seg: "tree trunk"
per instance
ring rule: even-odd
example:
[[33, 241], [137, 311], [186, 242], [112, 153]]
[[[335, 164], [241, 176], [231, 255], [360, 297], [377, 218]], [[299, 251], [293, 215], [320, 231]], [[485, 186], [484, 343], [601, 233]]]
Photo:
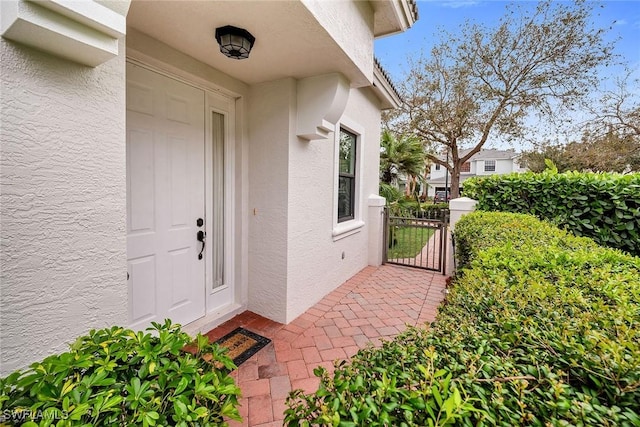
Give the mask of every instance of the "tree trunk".
[[450, 177], [450, 187], [451, 189], [450, 194], [450, 198], [453, 199], [458, 198], [460, 194], [459, 190], [460, 178], [460, 170], [461, 168], [459, 162], [455, 162], [453, 166], [453, 170]]
[[428, 166], [425, 170], [423, 178], [422, 195], [422, 199], [426, 200], [428, 193], [428, 179], [430, 171], [430, 169]]

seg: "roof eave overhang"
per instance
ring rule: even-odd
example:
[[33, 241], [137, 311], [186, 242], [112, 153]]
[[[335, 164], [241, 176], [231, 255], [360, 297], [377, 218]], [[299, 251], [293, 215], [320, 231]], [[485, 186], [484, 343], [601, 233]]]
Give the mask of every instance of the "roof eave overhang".
[[375, 94], [377, 95], [381, 102], [381, 109], [386, 110], [399, 108], [402, 104], [402, 99], [391, 83], [379, 64], [376, 62], [374, 69], [374, 79], [372, 88]]
[[418, 14], [417, 3], [413, 0], [373, 0], [375, 12], [374, 37], [382, 37], [397, 34], [405, 31], [411, 27], [418, 20]]

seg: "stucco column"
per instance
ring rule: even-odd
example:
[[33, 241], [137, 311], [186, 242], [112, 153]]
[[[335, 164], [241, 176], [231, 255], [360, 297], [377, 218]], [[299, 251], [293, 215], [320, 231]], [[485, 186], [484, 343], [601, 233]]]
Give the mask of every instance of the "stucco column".
[[384, 211], [384, 207], [387, 200], [383, 197], [373, 194], [369, 196], [368, 203], [369, 242], [368, 259], [369, 265], [374, 266], [381, 266], [383, 259], [383, 244]]
[[[449, 223], [450, 231], [453, 233], [455, 229], [455, 224], [459, 221], [462, 216], [474, 211], [478, 201], [466, 197], [462, 197], [451, 200], [449, 205], [450, 215], [450, 225]], [[448, 238], [447, 257], [447, 269], [446, 274], [450, 276], [454, 273], [456, 267], [454, 249], [454, 237], [449, 239]]]
[[462, 216], [466, 214], [474, 211], [478, 201], [466, 197], [462, 197], [451, 200], [449, 205], [450, 215], [450, 223], [451, 231], [455, 231], [455, 224], [459, 221]]

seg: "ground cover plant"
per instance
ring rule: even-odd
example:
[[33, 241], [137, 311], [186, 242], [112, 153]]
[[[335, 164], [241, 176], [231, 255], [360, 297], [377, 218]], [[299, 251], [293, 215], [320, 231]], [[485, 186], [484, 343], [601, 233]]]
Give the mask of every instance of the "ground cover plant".
[[477, 208], [481, 210], [529, 213], [553, 222], [561, 227], [569, 229], [576, 235], [590, 237], [600, 244], [623, 250], [640, 257], [640, 173], [632, 174], [566, 172], [560, 174], [551, 169], [540, 173], [518, 173], [475, 178], [465, 181], [464, 195], [479, 201]]
[[289, 397], [285, 421], [290, 425], [373, 426], [497, 425], [502, 426], [527, 425], [640, 426], [640, 259], [571, 234], [532, 216], [508, 213], [477, 212], [466, 216], [456, 225], [455, 233], [460, 270], [434, 324], [429, 328], [412, 328], [381, 347], [362, 350], [348, 362], [339, 363], [333, 375], [318, 367], [316, 374], [322, 377], [318, 391], [307, 396], [298, 390]]
[[[79, 337], [68, 352], [51, 356], [23, 371], [17, 371], [0, 380], [0, 425], [47, 426], [128, 426], [132, 425], [151, 426], [215, 426], [226, 425], [226, 419], [241, 419], [237, 408], [240, 391], [228, 373], [235, 367], [223, 350], [199, 334], [195, 341], [168, 320], [163, 325], [154, 323], [153, 333], [137, 332], [119, 327], [91, 331], [87, 336]], [[188, 344], [190, 351], [183, 351]]]

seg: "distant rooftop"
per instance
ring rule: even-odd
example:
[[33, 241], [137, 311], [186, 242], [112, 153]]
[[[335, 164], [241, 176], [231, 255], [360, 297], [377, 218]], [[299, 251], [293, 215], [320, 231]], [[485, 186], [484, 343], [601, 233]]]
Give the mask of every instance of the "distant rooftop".
[[518, 157], [520, 153], [517, 153], [513, 150], [506, 150], [488, 149], [484, 149], [472, 156], [472, 160], [476, 160], [495, 159], [497, 160], [502, 159], [512, 159]]
[[[483, 149], [471, 157], [470, 161], [481, 160], [504, 160], [513, 159], [519, 157], [520, 153], [515, 152], [515, 150], [511, 149], [507, 150], [487, 149]], [[465, 155], [471, 151], [471, 149], [467, 149], [465, 150], [460, 150], [460, 155], [461, 157]], [[438, 157], [445, 159], [445, 155], [442, 154]]]

